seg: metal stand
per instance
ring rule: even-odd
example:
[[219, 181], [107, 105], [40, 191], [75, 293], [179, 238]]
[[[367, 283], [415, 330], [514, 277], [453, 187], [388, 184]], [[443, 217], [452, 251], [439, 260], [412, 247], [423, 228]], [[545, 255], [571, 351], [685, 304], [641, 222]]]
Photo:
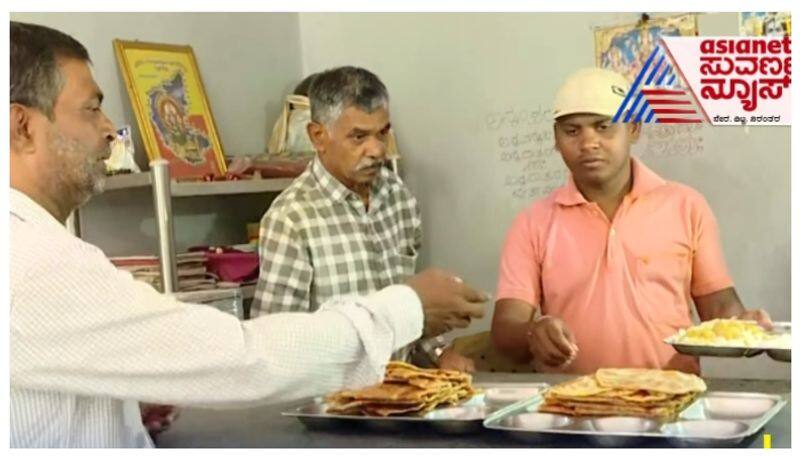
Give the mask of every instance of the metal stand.
[[160, 159], [150, 162], [150, 170], [153, 186], [154, 209], [156, 218], [163, 293], [173, 293], [178, 290], [177, 267], [174, 238], [174, 226], [172, 217], [170, 176], [167, 160]]

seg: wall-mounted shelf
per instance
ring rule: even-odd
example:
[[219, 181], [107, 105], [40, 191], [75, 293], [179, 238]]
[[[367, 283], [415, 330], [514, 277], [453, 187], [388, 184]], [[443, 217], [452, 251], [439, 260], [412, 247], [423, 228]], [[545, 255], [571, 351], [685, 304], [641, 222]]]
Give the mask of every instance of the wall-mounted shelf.
[[[294, 178], [268, 178], [266, 179], [255, 179], [228, 181], [198, 182], [183, 182], [171, 181], [171, 196], [179, 197], [243, 194], [273, 192], [281, 192], [292, 182]], [[133, 173], [116, 175], [109, 177], [106, 182], [106, 191], [113, 191], [152, 186], [152, 173]]]
[[[113, 175], [107, 178], [105, 192], [115, 192], [139, 188], [152, 190], [154, 211], [157, 226], [158, 246], [164, 291], [170, 293], [179, 288], [178, 284], [172, 208], [171, 202], [173, 198], [182, 197], [272, 193], [281, 192], [289, 186], [295, 178], [268, 178], [226, 181], [200, 182], [202, 181], [184, 182], [170, 180], [168, 166], [165, 161], [153, 161], [149, 172]], [[254, 297], [255, 285], [251, 284], [239, 287], [242, 300], [249, 301]], [[70, 218], [73, 233], [80, 237], [80, 226], [77, 208]], [[190, 292], [181, 292], [182, 296], [190, 298], [194, 295]], [[225, 289], [214, 289], [224, 294]], [[208, 291], [196, 293], [202, 295]]]

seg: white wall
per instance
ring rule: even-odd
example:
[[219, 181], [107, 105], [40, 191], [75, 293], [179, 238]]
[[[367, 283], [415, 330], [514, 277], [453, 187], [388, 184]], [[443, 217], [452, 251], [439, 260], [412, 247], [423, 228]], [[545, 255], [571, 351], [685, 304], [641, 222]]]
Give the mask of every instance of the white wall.
[[[544, 184], [561, 185], [565, 168], [546, 135], [552, 131], [551, 119], [537, 115], [550, 108], [554, 92], [566, 76], [577, 68], [594, 65], [594, 27], [637, 22], [638, 15], [601, 13], [429, 14], [299, 14], [305, 74], [346, 63], [367, 67], [380, 76], [390, 91], [392, 123], [396, 128], [403, 175], [421, 204], [425, 234], [421, 263], [453, 269], [485, 290], [494, 291], [501, 243], [512, 218], [534, 198], [514, 198], [504, 180], [518, 176], [525, 162], [503, 161], [502, 154], [515, 149], [501, 146], [500, 142], [532, 133], [543, 136], [531, 144], [544, 155], [534, 169], [554, 174]], [[649, 125], [634, 152], [665, 178], [688, 183], [705, 195], [720, 222], [722, 242], [730, 271], [746, 306], [766, 308], [776, 319], [790, 320], [789, 235], [789, 128], [756, 127], [749, 129], [704, 126], [662, 136], [665, 127]], [[703, 358], [704, 372], [712, 376], [767, 378], [789, 378], [790, 366], [763, 357], [750, 360]], [[736, 13], [700, 15], [700, 35], [737, 35]], [[530, 114], [522, 122], [499, 127], [489, 120], [510, 111]], [[489, 329], [492, 308], [486, 318], [451, 336]], [[542, 197], [544, 189], [529, 185], [522, 188]]]
[[229, 155], [261, 153], [266, 145], [266, 135], [279, 112], [283, 95], [297, 84], [301, 71], [298, 19], [295, 13], [11, 13], [11, 19], [54, 27], [71, 35], [86, 46], [94, 63], [95, 77], [105, 93], [104, 110], [116, 124], [130, 123], [136, 129], [136, 121], [129, 109], [129, 99], [116, 62], [111, 40], [115, 38], [192, 46], [215, 118], [225, 153]]
[[[298, 15], [290, 13], [11, 13], [11, 19], [54, 27], [71, 35], [86, 46], [92, 59], [96, 79], [105, 94], [104, 111], [118, 125], [129, 124], [133, 127], [138, 164], [143, 168], [147, 163], [137, 126], [111, 43], [115, 38], [192, 46], [216, 122], [225, 155], [258, 154], [264, 152], [269, 134], [282, 106], [283, 99], [301, 79], [301, 66]], [[156, 252], [155, 225], [152, 210], [152, 197], [148, 191], [111, 192], [93, 200], [82, 210], [81, 219], [84, 238], [101, 247], [110, 255]], [[246, 242], [245, 222], [258, 222], [271, 200], [270, 196], [181, 199], [174, 204], [176, 237], [179, 250], [192, 245]]]
[[[592, 27], [635, 22], [636, 14], [403, 14], [143, 13], [13, 13], [10, 18], [52, 26], [68, 32], [86, 45], [94, 61], [97, 80], [106, 93], [105, 110], [115, 122], [135, 124], [110, 43], [114, 37], [193, 46], [227, 154], [260, 153], [285, 95], [305, 74], [348, 63], [371, 69], [383, 79], [390, 91], [393, 124], [397, 129], [403, 175], [422, 205], [425, 234], [421, 263], [456, 270], [472, 283], [492, 292], [495, 286], [499, 248], [510, 219], [530, 201], [509, 196], [503, 180], [514, 174], [517, 164], [499, 161], [498, 138], [527, 133], [546, 133], [551, 127], [545, 117], [508, 130], [490, 130], [487, 120], [496, 113], [512, 110], [534, 112], [548, 108], [553, 93], [564, 76], [578, 67], [594, 65]], [[778, 319], [789, 320], [789, 129], [753, 128], [748, 132], [703, 127], [691, 133], [659, 139], [656, 127], [634, 151], [663, 176], [689, 183], [705, 194], [720, 221], [722, 240], [731, 273], [746, 304], [766, 308]], [[156, 252], [150, 193], [142, 190], [101, 196], [82, 211], [85, 237], [113, 254]], [[178, 200], [175, 204], [178, 247], [243, 241], [245, 222], [257, 221], [270, 202], [265, 196]], [[704, 360], [704, 368], [710, 376], [773, 378], [789, 378], [789, 366], [761, 357], [747, 360]], [[736, 34], [736, 14], [701, 15], [700, 34]], [[555, 152], [546, 156], [544, 169], [554, 171], [564, 168]], [[691, 153], [680, 150], [679, 141], [697, 141], [703, 145]], [[485, 319], [474, 324], [466, 333], [488, 329], [492, 308]], [[538, 147], [553, 152], [545, 139]]]

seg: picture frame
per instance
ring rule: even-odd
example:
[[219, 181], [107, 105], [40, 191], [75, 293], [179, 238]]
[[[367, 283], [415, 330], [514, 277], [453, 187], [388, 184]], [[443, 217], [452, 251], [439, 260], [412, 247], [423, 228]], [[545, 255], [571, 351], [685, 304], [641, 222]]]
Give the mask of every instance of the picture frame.
[[[595, 38], [595, 63], [598, 67], [612, 70], [623, 75], [633, 82], [644, 64], [647, 58], [663, 36], [698, 36], [697, 14], [684, 14], [679, 16], [653, 18], [634, 24], [630, 24], [596, 28], [594, 32]], [[680, 80], [675, 86], [681, 86]]]
[[791, 12], [739, 12], [739, 26], [740, 36], [791, 36]]
[[153, 43], [115, 39], [113, 43], [115, 53], [141, 134], [149, 161], [162, 158], [168, 161], [171, 176], [175, 179], [196, 180], [206, 179], [210, 176], [224, 176], [227, 170], [222, 146], [194, 53], [191, 46]]

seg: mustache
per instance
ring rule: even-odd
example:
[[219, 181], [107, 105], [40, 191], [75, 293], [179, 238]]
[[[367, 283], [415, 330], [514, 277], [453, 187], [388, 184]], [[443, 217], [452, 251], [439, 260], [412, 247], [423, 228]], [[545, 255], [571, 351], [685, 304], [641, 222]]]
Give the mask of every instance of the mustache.
[[375, 161], [363, 162], [357, 166], [356, 171], [361, 171], [366, 169], [375, 168], [383, 165], [385, 161], [381, 160], [377, 160]]

